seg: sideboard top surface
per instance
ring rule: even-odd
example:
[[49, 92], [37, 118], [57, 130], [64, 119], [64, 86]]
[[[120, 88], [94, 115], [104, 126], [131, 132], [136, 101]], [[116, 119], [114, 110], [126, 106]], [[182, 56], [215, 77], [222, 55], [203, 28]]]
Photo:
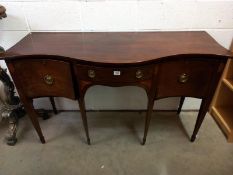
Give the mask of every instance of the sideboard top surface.
[[[118, 64], [146, 62], [175, 55], [197, 54], [216, 55], [224, 57], [233, 57], [232, 53], [218, 44], [213, 38], [203, 31], [192, 31], [188, 32], [87, 32], [77, 32], [73, 33], [59, 32], [34, 32], [29, 34], [6, 52], [1, 58], [5, 60], [15, 58], [18, 56], [35, 55], [55, 55], [80, 60], [101, 63], [114, 63]], [[18, 57], [19, 60], [22, 57]]]

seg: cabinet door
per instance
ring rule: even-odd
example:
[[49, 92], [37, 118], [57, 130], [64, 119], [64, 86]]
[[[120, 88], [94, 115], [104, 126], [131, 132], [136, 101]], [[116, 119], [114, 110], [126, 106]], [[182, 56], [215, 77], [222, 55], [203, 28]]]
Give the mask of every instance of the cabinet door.
[[20, 88], [22, 88], [26, 96], [34, 98], [37, 97], [56, 96], [65, 97], [73, 99], [75, 98], [70, 64], [67, 62], [55, 60], [47, 59], [27, 59], [21, 60], [19, 59], [12, 62], [13, 67], [14, 71], [14, 76], [20, 84]]
[[196, 60], [190, 61], [180, 60], [178, 61], [170, 61], [162, 63], [159, 66], [159, 74], [157, 88], [157, 98], [169, 97], [176, 96], [187, 96], [201, 98], [205, 96], [207, 92], [212, 81], [212, 79], [214, 75], [214, 73], [217, 73], [218, 62], [214, 61], [194, 61]]

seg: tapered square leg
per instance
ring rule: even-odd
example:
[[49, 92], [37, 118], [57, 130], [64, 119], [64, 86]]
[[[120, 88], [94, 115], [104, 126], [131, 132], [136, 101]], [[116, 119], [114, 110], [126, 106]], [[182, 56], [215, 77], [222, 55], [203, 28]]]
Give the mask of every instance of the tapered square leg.
[[177, 114], [180, 114], [183, 104], [184, 103], [185, 97], [181, 97], [180, 100], [179, 106], [177, 112]]
[[54, 97], [49, 97], [51, 105], [52, 105], [53, 110], [54, 114], [57, 114], [58, 113], [57, 110], [54, 99]]
[[144, 136], [143, 135], [142, 145], [145, 145], [147, 136], [150, 123], [151, 119], [152, 111], [153, 111], [154, 99], [149, 99], [148, 104], [146, 116], [145, 121]]
[[87, 118], [86, 114], [85, 105], [84, 98], [81, 98], [77, 101], [79, 101], [79, 106], [80, 110], [83, 123], [83, 125], [84, 127], [87, 140], [87, 144], [89, 145], [91, 144], [90, 141], [88, 126]]
[[196, 138], [198, 132], [205, 117], [208, 110], [209, 104], [210, 103], [209, 100], [203, 99], [201, 103], [201, 105], [198, 115], [195, 126], [193, 133], [190, 140], [192, 142], [194, 142]]
[[44, 145], [45, 141], [44, 136], [43, 136], [40, 125], [39, 124], [38, 118], [39, 116], [36, 112], [33, 106], [33, 102], [32, 99], [27, 99], [21, 98], [22, 103], [23, 101], [24, 107], [35, 129], [40, 139], [41, 143], [43, 143]]

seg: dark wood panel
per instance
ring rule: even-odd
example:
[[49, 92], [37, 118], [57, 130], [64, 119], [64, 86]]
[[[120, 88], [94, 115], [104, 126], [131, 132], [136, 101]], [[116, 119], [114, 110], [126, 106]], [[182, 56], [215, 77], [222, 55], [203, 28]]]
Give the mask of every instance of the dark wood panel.
[[66, 62], [46, 59], [39, 59], [35, 60], [31, 59], [15, 61], [12, 62], [14, 73], [17, 77], [26, 96], [33, 98], [37, 97], [58, 96], [65, 97], [73, 99], [75, 98], [72, 77], [71, 73], [70, 64]]
[[208, 89], [213, 77], [217, 73], [218, 69], [219, 61], [210, 61], [202, 60], [204, 61], [186, 60], [178, 60], [176, 61], [170, 61], [159, 64], [159, 74], [157, 88], [157, 93], [156, 98], [160, 98], [176, 96], [185, 96], [201, 98], [206, 96]]

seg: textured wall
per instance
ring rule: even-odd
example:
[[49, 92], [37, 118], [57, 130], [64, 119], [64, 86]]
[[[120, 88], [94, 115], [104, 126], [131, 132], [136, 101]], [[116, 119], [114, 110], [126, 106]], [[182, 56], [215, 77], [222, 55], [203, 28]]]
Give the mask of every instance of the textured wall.
[[[44, 0], [0, 0], [0, 4], [4, 5], [7, 9], [8, 18], [0, 21], [0, 45], [7, 49], [13, 45], [28, 33], [32, 31], [65, 31], [70, 32], [77, 31], [151, 31], [180, 30], [205, 30], [215, 38], [224, 47], [229, 48], [233, 35], [233, 0], [137, 0]], [[147, 100], [145, 92], [141, 89], [136, 87], [128, 87], [114, 88], [97, 86], [88, 90], [86, 101], [88, 109], [145, 109]], [[177, 107], [178, 97], [157, 101], [155, 108], [164, 109], [174, 109]], [[70, 100], [59, 98], [55, 98], [60, 109], [77, 109], [77, 103]], [[185, 101], [184, 109], [197, 109], [200, 104], [200, 100], [194, 99], [189, 99]], [[42, 107], [49, 108], [48, 101], [46, 98], [35, 101], [36, 107]], [[4, 61], [0, 64], [5, 67]]]

